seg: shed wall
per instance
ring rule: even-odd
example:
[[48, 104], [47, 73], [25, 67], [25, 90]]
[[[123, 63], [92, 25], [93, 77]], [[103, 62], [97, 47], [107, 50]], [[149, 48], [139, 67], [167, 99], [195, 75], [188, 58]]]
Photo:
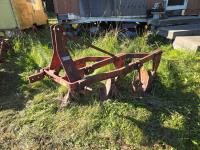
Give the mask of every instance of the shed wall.
[[73, 13], [76, 15], [83, 17], [100, 17], [119, 16], [131, 16], [146, 15], [147, 5], [147, 0], [54, 0], [54, 2], [55, 12], [58, 14], [62, 14]]
[[[200, 0], [188, 0], [188, 4], [186, 12], [186, 14], [190, 15], [194, 14], [198, 14], [199, 11], [200, 13]], [[147, 3], [148, 9], [151, 9], [154, 3], [158, 2], [162, 2], [164, 0], [148, 0]]]
[[[85, 17], [107, 17], [116, 16], [114, 17], [121, 16], [143, 16], [147, 15], [153, 6], [155, 2], [163, 2], [163, 0], [54, 0], [55, 13], [60, 14], [65, 14], [72, 13], [78, 16]], [[198, 14], [199, 11], [200, 13], [200, 0], [188, 0], [188, 7], [185, 14], [189, 15]]]
[[113, 10], [114, 6], [111, 4], [114, 4], [113, 0], [96, 0], [98, 1], [90, 0], [81, 0], [79, 1], [80, 11], [80, 16], [83, 17], [106, 17], [115, 15], [113, 14]]
[[187, 11], [186, 9], [186, 14], [198, 14], [200, 11], [200, 0], [189, 0], [188, 7]]
[[46, 10], [49, 12], [54, 12], [54, 9], [53, 0], [46, 0]]
[[114, 7], [115, 5], [114, 11], [114, 15], [117, 16], [141, 16], [146, 15], [147, 7], [147, 0], [114, 0]]
[[77, 14], [75, 15], [80, 15], [79, 2], [79, 0], [54, 0], [54, 5], [55, 13], [59, 14], [72, 13]]

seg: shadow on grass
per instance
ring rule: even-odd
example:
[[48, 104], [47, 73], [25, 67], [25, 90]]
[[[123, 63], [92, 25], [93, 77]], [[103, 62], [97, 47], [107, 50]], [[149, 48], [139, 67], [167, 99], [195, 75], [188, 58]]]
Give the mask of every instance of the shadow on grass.
[[[25, 69], [27, 67], [26, 64], [26, 55], [19, 54], [12, 52], [10, 53], [13, 53], [5, 58], [6, 61], [0, 65], [0, 110], [11, 109], [15, 109], [19, 110], [24, 108], [24, 104], [26, 103], [26, 99], [25, 96], [21, 90], [23, 90], [20, 88], [23, 88], [22, 85], [25, 85], [29, 82], [24, 81], [20, 75]], [[33, 60], [32, 62], [29, 62], [34, 64]]]
[[159, 48], [160, 46], [164, 46], [170, 44], [170, 41], [167, 39], [161, 36], [155, 34], [152, 34], [148, 35], [147, 41], [147, 45], [148, 45], [154, 48]]
[[[146, 142], [142, 143], [143, 145], [148, 146], [153, 146], [156, 144], [162, 145], [163, 149], [167, 149], [166, 144], [171, 146], [176, 149], [198, 149], [198, 143], [200, 139], [199, 122], [200, 121], [198, 117], [199, 113], [198, 107], [199, 107], [200, 98], [193, 90], [189, 91], [185, 90], [192, 84], [195, 85], [197, 81], [193, 81], [191, 84], [185, 85], [181, 79], [181, 75], [177, 66], [175, 65], [170, 67], [169, 71], [173, 84], [170, 88], [163, 85], [159, 76], [154, 83], [155, 90], [154, 91], [154, 96], [149, 96], [139, 99], [135, 99], [131, 102], [126, 100], [130, 105], [139, 106], [144, 108], [148, 110], [152, 113], [150, 117], [144, 122], [135, 119], [128, 116], [119, 116], [131, 121], [131, 122], [139, 127], [147, 138]], [[173, 113], [177, 113], [184, 117], [184, 123], [183, 127], [179, 128], [173, 127], [175, 128], [168, 128], [163, 125], [163, 116], [170, 118]]]
[[[1, 64], [0, 65], [0, 110], [12, 109], [19, 110], [23, 109], [25, 106], [27, 101], [33, 98], [34, 94], [35, 93], [39, 92], [39, 90], [30, 88], [30, 86], [28, 82], [28, 72], [31, 70], [39, 69], [39, 67], [37, 63], [30, 55], [30, 50], [31, 52], [33, 46], [32, 44], [32, 40], [37, 40], [37, 37], [33, 35], [34, 36], [30, 38], [30, 36], [25, 33], [24, 33], [17, 42], [18, 46], [17, 51], [12, 50], [5, 58], [4, 60], [6, 60]], [[48, 87], [52, 87], [49, 82], [43, 81], [41, 82]], [[42, 35], [39, 35], [40, 38], [43, 39]], [[45, 40], [44, 39], [43, 44], [45, 44]]]

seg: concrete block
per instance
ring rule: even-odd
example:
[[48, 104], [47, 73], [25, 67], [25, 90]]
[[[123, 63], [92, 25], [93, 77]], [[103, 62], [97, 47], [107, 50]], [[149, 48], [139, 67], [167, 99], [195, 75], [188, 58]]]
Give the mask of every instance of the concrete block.
[[170, 17], [162, 19], [158, 19], [160, 20], [158, 22], [157, 19], [150, 19], [148, 22], [148, 24], [150, 24], [154, 26], [165, 27], [171, 25], [176, 25], [191, 24], [200, 24], [200, 17], [198, 16], [177, 16], [175, 17]]
[[158, 35], [160, 35], [172, 40], [174, 39], [178, 36], [193, 36], [200, 35], [200, 24], [189, 24], [187, 25], [180, 25], [174, 26], [162, 27], [158, 28]]
[[195, 52], [200, 51], [200, 36], [179, 36], [181, 37], [176, 37], [173, 43], [174, 50], [175, 49], [181, 49], [186, 50], [193, 51]]

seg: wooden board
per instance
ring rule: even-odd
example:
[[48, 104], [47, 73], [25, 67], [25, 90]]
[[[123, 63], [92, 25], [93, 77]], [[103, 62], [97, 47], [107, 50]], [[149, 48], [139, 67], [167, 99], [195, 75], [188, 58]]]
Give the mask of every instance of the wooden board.
[[45, 14], [44, 9], [41, 0], [11, 0], [13, 9], [16, 17], [16, 19], [18, 23], [18, 28], [20, 29], [24, 29], [32, 27], [34, 24], [39, 25], [47, 24], [47, 20], [48, 20], [46, 13]]

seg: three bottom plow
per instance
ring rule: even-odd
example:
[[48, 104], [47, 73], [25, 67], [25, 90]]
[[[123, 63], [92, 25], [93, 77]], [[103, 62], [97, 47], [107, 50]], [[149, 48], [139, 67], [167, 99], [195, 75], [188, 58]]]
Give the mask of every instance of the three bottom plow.
[[[149, 53], [124, 53], [116, 55], [95, 46], [91, 44], [85, 44], [89, 47], [106, 54], [108, 56], [91, 56], [73, 60], [66, 46], [67, 40], [75, 40], [67, 35], [64, 29], [61, 25], [52, 25], [51, 28], [51, 33], [53, 49], [53, 55], [52, 60], [49, 66], [40, 70], [40, 72], [36, 74], [29, 77], [30, 84], [31, 83], [41, 80], [46, 76], [52, 80], [68, 88], [68, 92], [65, 96], [62, 101], [62, 106], [66, 106], [66, 105], [74, 100], [78, 95], [82, 94], [87, 91], [93, 91], [90, 87], [92, 84], [106, 80], [105, 86], [99, 89], [99, 96], [101, 100], [105, 100], [116, 96], [120, 92], [118, 88], [118, 84], [120, 79], [136, 69], [137, 73], [133, 78], [131, 83], [133, 94], [141, 94], [147, 91], [150, 87], [153, 80], [156, 76], [156, 72], [159, 66], [161, 58], [162, 52], [161, 50], [156, 50]], [[93, 75], [94, 71], [105, 66], [111, 64], [113, 64], [116, 68], [110, 71]], [[146, 70], [144, 66], [145, 62], [146, 63], [150, 61], [152, 62], [152, 66], [151, 70]], [[61, 75], [61, 70], [64, 70], [64, 75]], [[89, 65], [86, 64], [92, 62], [94, 63]]]

